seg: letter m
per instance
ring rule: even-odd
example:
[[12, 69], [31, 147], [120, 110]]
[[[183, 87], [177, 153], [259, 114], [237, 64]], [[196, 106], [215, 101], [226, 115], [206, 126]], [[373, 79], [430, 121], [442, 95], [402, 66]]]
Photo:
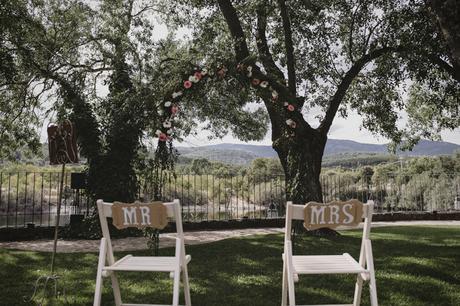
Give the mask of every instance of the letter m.
[[137, 224], [137, 218], [136, 207], [123, 207], [122, 209], [123, 211], [124, 225], [130, 225]]
[[311, 218], [310, 223], [313, 224], [325, 224], [325, 206], [311, 206]]

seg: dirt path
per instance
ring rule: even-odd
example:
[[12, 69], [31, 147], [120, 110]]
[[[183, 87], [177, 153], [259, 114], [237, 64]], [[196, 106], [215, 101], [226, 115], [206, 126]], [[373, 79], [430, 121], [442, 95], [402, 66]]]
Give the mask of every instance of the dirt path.
[[[186, 245], [191, 245], [208, 243], [229, 238], [263, 234], [283, 233], [284, 228], [257, 228], [255, 229], [244, 229], [209, 231], [203, 231], [185, 232]], [[59, 240], [58, 245], [58, 252], [66, 253], [83, 252], [98, 252], [100, 240]], [[0, 248], [50, 252], [53, 247], [53, 240], [36, 240], [34, 241], [4, 242], [0, 242]], [[460, 228], [460, 221], [401, 221], [399, 222], [374, 222], [372, 227], [397, 226], [455, 226]], [[143, 250], [147, 248], [147, 239], [143, 237], [135, 237], [131, 238], [113, 239], [114, 251], [120, 251]], [[174, 234], [160, 234], [160, 247], [169, 247], [174, 246]]]

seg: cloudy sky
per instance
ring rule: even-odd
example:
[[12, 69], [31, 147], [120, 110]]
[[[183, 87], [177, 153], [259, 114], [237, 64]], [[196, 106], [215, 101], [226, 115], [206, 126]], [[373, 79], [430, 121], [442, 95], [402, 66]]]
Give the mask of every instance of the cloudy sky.
[[[336, 139], [341, 139], [352, 140], [363, 143], [381, 144], [388, 143], [388, 139], [380, 136], [376, 136], [364, 129], [361, 129], [362, 121], [361, 117], [355, 113], [352, 113], [347, 119], [336, 117], [329, 133], [329, 138]], [[179, 145], [184, 146], [192, 146], [192, 147], [210, 144], [227, 143], [244, 143], [229, 135], [221, 139], [208, 140], [209, 133], [202, 131], [196, 136], [189, 136], [184, 142]], [[446, 131], [442, 132], [442, 137], [443, 141], [460, 144], [460, 128], [453, 131]], [[266, 136], [264, 140], [259, 142], [249, 142], [250, 144], [271, 145], [271, 136], [269, 132]], [[402, 124], [405, 120], [401, 120]]]

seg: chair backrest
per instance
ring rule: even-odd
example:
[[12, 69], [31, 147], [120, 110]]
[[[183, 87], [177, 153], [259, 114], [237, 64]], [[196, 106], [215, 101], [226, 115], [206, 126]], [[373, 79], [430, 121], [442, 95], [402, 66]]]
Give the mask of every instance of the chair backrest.
[[[102, 232], [103, 236], [107, 242], [107, 249], [110, 263], [114, 261], [113, 252], [107, 220], [107, 218], [112, 218], [112, 213], [113, 203], [104, 202], [103, 200], [97, 200], [97, 205]], [[172, 202], [166, 202], [162, 204], [166, 207], [167, 217], [175, 219], [177, 237], [183, 241], [184, 237], [183, 230], [181, 210], [180, 206], [180, 202], [177, 198]]]
[[[372, 215], [374, 211], [374, 203], [372, 200], [368, 200], [366, 204], [363, 204], [355, 200], [344, 202], [333, 202], [325, 204], [313, 202], [307, 203], [306, 205], [294, 204], [289, 201], [286, 206], [286, 227], [285, 240], [291, 240], [292, 220], [304, 220], [304, 224], [307, 229], [312, 229], [324, 227], [335, 227], [338, 225], [351, 227], [355, 228], [364, 217], [363, 239], [367, 239], [369, 238], [372, 219]], [[360, 216], [352, 216], [354, 211], [359, 211]], [[354, 210], [356, 204], [358, 208], [360, 204], [362, 205], [362, 209]], [[331, 224], [326, 220], [331, 220], [338, 221]], [[358, 217], [359, 222], [353, 222], [350, 220], [356, 221], [356, 217]], [[310, 222], [310, 216], [315, 222]], [[305, 210], [309, 208], [313, 208], [309, 211]], [[345, 219], [342, 218], [342, 214], [345, 215]]]

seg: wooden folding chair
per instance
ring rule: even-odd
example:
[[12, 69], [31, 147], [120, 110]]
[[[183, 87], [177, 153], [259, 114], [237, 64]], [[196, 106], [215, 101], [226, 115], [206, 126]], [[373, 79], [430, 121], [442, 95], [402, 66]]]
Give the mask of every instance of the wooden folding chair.
[[[334, 202], [327, 204], [312, 202], [302, 205], [296, 205], [291, 202], [287, 202], [285, 237], [283, 260], [282, 306], [295, 306], [295, 282], [298, 282], [300, 274], [356, 274], [357, 278], [355, 288], [353, 304], [336, 304], [344, 306], [356, 306], [360, 305], [363, 282], [369, 281], [371, 306], [378, 306], [376, 284], [371, 241], [370, 236], [371, 223], [374, 203], [369, 200], [365, 205], [355, 199], [347, 202]], [[364, 216], [365, 219], [360, 254], [358, 263], [348, 252], [341, 255], [293, 255], [291, 237], [292, 220], [304, 220], [304, 226], [308, 229], [314, 229], [324, 227], [351, 226], [357, 226]]]
[[103, 277], [110, 277], [116, 306], [166, 306], [168, 305], [148, 304], [131, 304], [123, 303], [121, 297], [119, 283], [116, 274], [120, 271], [139, 271], [162, 272], [168, 272], [173, 280], [173, 293], [172, 306], [178, 306], [179, 301], [180, 283], [180, 274], [182, 271], [183, 277], [183, 283], [186, 306], [191, 306], [190, 291], [187, 264], [191, 260], [191, 256], [185, 254], [184, 236], [183, 231], [181, 212], [179, 200], [176, 199], [172, 202], [163, 204], [166, 208], [167, 216], [175, 218], [177, 231], [175, 247], [175, 256], [166, 257], [144, 256], [136, 256], [128, 255], [115, 262], [107, 221], [107, 218], [112, 217], [113, 203], [107, 203], [102, 200], [98, 200], [97, 204], [103, 236], [101, 240], [95, 292], [94, 297], [94, 306], [100, 306], [103, 283]]

